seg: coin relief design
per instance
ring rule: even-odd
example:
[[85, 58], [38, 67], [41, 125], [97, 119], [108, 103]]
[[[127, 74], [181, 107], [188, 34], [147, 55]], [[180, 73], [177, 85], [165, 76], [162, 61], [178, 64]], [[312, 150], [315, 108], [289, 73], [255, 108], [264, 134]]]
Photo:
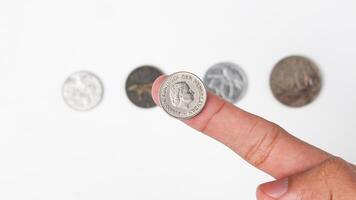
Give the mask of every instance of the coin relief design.
[[170, 91], [170, 96], [172, 105], [177, 108], [184, 109], [188, 110], [190, 105], [194, 100], [194, 93], [191, 89], [187, 83], [183, 82], [178, 82], [173, 85]]
[[310, 103], [316, 99], [319, 94], [321, 90], [322, 82], [321, 74], [316, 64], [308, 58], [300, 56], [290, 56], [280, 61], [275, 67], [272, 72], [270, 80], [270, 85], [273, 95], [282, 103], [288, 106], [293, 107], [301, 107], [306, 105]]
[[79, 111], [87, 111], [92, 109], [98, 105], [101, 101], [103, 97], [103, 86], [101, 80], [96, 75], [91, 72], [85, 71], [80, 71], [72, 74], [66, 79], [63, 85], [62, 92], [63, 98], [67, 105], [73, 109]]
[[151, 91], [154, 80], [158, 77], [163, 74], [158, 68], [151, 66], [143, 66], [137, 68], [130, 73], [126, 81], [126, 86], [125, 84], [126, 92], [126, 93], [131, 102], [135, 105], [142, 108], [151, 108], [156, 106], [156, 105], [153, 100], [151, 95]]
[[207, 95], [205, 87], [202, 81], [195, 75], [191, 73], [187, 72], [178, 72], [169, 76], [160, 87], [159, 95], [160, 103], [163, 109], [170, 115], [176, 118], [183, 119], [188, 119], [193, 117], [200, 113], [204, 107], [207, 99]]
[[248, 84], [247, 77], [245, 73], [242, 68], [237, 65], [233, 63], [227, 62], [222, 62], [217, 64], [216, 64], [209, 68], [204, 77], [204, 82], [206, 85], [208, 90], [228, 101], [232, 103], [237, 103], [243, 96], [246, 92]]

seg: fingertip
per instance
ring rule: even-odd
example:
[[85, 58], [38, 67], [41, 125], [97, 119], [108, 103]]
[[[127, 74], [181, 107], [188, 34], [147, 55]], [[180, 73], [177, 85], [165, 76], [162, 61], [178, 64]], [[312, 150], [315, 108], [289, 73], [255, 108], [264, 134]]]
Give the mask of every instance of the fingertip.
[[256, 196], [257, 200], [274, 200], [274, 199], [264, 193], [261, 189], [261, 184], [256, 190]]
[[285, 195], [287, 193], [288, 189], [288, 178], [283, 178], [285, 179], [281, 179], [274, 181], [266, 183], [260, 185], [257, 190], [257, 194], [261, 195], [262, 196], [264, 195], [269, 197], [272, 199], [278, 199]]
[[159, 90], [161, 85], [166, 78], [166, 75], [162, 75], [158, 77], [154, 82], [152, 86], [152, 88], [151, 92], [152, 98], [157, 105], [159, 105]]

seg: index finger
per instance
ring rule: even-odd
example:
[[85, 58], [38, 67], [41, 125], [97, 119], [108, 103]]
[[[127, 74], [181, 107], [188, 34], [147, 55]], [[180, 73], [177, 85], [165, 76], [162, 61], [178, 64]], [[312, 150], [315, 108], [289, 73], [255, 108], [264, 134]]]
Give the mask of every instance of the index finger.
[[[195, 117], [184, 122], [193, 128], [219, 141], [224, 144], [254, 166], [268, 173], [276, 178], [282, 178], [305, 170], [318, 164], [331, 157], [331, 155], [319, 149], [300, 140], [288, 133], [283, 129], [273, 123], [262, 118], [247, 112], [225, 101], [212, 93], [208, 93], [208, 100], [202, 112]], [[159, 104], [158, 96], [159, 88], [165, 79], [165, 76], [159, 76], [153, 85], [152, 94], [154, 101]]]

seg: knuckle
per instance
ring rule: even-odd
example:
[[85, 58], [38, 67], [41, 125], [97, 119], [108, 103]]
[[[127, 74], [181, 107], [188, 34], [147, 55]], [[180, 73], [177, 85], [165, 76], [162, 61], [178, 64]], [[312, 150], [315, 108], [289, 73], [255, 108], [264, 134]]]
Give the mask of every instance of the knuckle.
[[[356, 193], [356, 176], [354, 176], [351, 165], [346, 161], [341, 158], [337, 157], [332, 157], [323, 162], [319, 167], [315, 168], [317, 171], [316, 177], [319, 183], [323, 184], [322, 188], [327, 188], [327, 192], [329, 199], [333, 199], [337, 196], [342, 195], [337, 188], [343, 188], [344, 191], [349, 191], [349, 193]], [[342, 183], [342, 185], [339, 184]]]
[[337, 157], [333, 157], [328, 159], [321, 165], [321, 171], [325, 172], [324, 173], [324, 175], [335, 175], [335, 172], [339, 172], [344, 171], [344, 170], [349, 168], [349, 166], [347, 162], [341, 158]]
[[345, 171], [346, 173], [349, 169], [348, 163], [344, 160], [338, 157], [332, 157], [323, 162], [319, 167], [318, 171], [318, 175], [319, 179], [323, 181], [325, 185], [329, 186], [331, 184], [330, 181], [331, 180], [335, 179], [336, 176], [338, 178], [346, 176], [345, 175]]
[[197, 129], [201, 132], [207, 132], [208, 128], [209, 130], [209, 125], [210, 125], [212, 120], [217, 116], [218, 116], [221, 111], [225, 109], [224, 108], [228, 105], [227, 104], [224, 100], [223, 102], [220, 106], [210, 117], [202, 126], [202, 127]]
[[296, 198], [294, 199], [301, 200], [310, 200], [313, 196], [313, 191], [311, 190], [302, 190], [300, 191], [296, 194]]
[[[272, 123], [267, 124], [256, 123], [254, 127], [251, 129], [249, 134], [259, 135], [256, 140], [251, 146], [247, 148], [247, 152], [245, 153], [244, 158], [252, 164], [257, 167], [261, 166], [269, 157], [275, 145], [279, 139], [279, 137], [282, 133], [282, 129], [278, 126]], [[264, 133], [255, 133], [255, 130], [266, 130]], [[262, 127], [263, 129], [259, 126], [264, 126], [266, 127]]]
[[321, 194], [310, 189], [300, 190], [296, 195], [296, 198], [294, 199], [299, 200], [320, 200], [331, 199], [325, 194]]

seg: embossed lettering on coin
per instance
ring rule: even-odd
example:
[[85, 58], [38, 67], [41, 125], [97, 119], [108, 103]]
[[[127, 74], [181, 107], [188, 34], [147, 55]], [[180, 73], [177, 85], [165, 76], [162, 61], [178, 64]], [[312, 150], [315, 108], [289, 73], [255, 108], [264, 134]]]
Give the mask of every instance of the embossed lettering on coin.
[[162, 108], [170, 115], [176, 118], [183, 119], [188, 119], [193, 117], [200, 113], [205, 105], [207, 99], [207, 95], [205, 87], [202, 81], [195, 75], [191, 73], [187, 72], [178, 72], [169, 76], [160, 87], [159, 97]]
[[67, 78], [63, 85], [62, 93], [64, 100], [72, 109], [80, 111], [86, 111], [92, 109], [98, 105], [101, 101], [103, 96], [103, 87], [102, 83], [98, 77], [94, 74], [90, 72], [86, 71], [80, 71], [74, 73]]
[[137, 68], [129, 74], [129, 75], [126, 81], [126, 92], [128, 97], [132, 103], [133, 103], [137, 106], [144, 108], [148, 108], [155, 107], [156, 105], [153, 100], [151, 95], [151, 91], [154, 80], [161, 75], [162, 75], [162, 72], [158, 69], [152, 66], [143, 66], [138, 68]]
[[320, 72], [318, 68], [314, 62], [309, 59], [305, 57], [299, 56], [292, 56], [284, 59], [279, 62], [275, 67], [272, 72], [270, 80], [270, 86], [273, 93], [276, 98], [282, 103], [288, 106], [295, 107], [300, 107], [306, 105], [310, 103], [317, 97], [320, 92], [322, 83]]
[[227, 62], [224, 62], [213, 65], [211, 68], [209, 68], [204, 77], [204, 82], [206, 85], [208, 90], [223, 98], [231, 103], [235, 103], [242, 98], [246, 91], [248, 83], [246, 75], [242, 69], [237, 65], [233, 63]]

